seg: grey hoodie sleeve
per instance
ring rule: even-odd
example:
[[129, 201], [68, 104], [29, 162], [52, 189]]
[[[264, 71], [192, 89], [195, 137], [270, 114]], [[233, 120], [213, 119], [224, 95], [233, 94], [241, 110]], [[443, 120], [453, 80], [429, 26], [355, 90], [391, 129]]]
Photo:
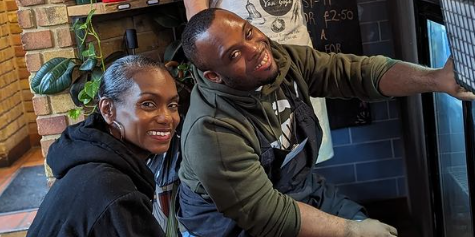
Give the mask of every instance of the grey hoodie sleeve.
[[[190, 184], [187, 180], [193, 176], [201, 182], [197, 185], [203, 187], [218, 209], [223, 215], [236, 221], [238, 225], [253, 236], [296, 236], [300, 228], [300, 215], [295, 201], [288, 196], [280, 193], [274, 189], [261, 165], [255, 147], [259, 145], [252, 130], [236, 118], [223, 118], [203, 117], [196, 121], [185, 136], [183, 145], [184, 149], [182, 167], [186, 174], [180, 177], [184, 182]], [[197, 190], [196, 184], [192, 189]]]
[[295, 64], [303, 74], [303, 78], [307, 83], [309, 90], [309, 95], [313, 97], [352, 98], [356, 97], [362, 100], [369, 101], [381, 100], [390, 98], [379, 92], [379, 83], [384, 73], [392, 67], [397, 61], [384, 56], [358, 56], [351, 54], [338, 54], [332, 53], [328, 54], [306, 47], [299, 47], [287, 47], [290, 56]]

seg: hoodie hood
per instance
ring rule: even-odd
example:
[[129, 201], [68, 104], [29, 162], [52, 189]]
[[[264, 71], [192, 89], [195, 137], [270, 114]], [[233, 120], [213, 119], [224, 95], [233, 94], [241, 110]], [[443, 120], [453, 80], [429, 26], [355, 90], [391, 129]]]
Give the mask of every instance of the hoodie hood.
[[100, 114], [94, 113], [88, 117], [85, 121], [68, 127], [57, 141], [52, 144], [48, 152], [47, 159], [47, 163], [51, 168], [55, 177], [59, 179], [66, 175], [70, 169], [89, 163], [105, 163], [119, 170], [130, 177], [138, 188], [142, 191], [148, 194], [153, 193], [155, 185], [152, 173], [143, 160], [127, 147], [127, 145], [109, 134], [107, 125]]
[[251, 97], [259, 98], [262, 96], [267, 96], [277, 90], [284, 81], [290, 67], [291, 63], [290, 57], [286, 50], [280, 45], [271, 40], [270, 42], [271, 50], [278, 69], [278, 73], [276, 78], [273, 83], [264, 85], [260, 91], [243, 91], [234, 89], [222, 84], [215, 83], [208, 80], [203, 76], [203, 72], [193, 66], [193, 74], [199, 90], [203, 91], [202, 95], [216, 95], [230, 99], [242, 105], [247, 104], [253, 106], [257, 101]]

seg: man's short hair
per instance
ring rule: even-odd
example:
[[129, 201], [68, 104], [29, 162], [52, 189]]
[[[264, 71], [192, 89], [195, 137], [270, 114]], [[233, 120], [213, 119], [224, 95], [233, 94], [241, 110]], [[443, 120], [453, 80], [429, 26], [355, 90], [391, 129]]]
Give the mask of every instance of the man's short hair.
[[196, 41], [198, 36], [208, 30], [212, 23], [215, 18], [215, 12], [222, 9], [216, 8], [209, 8], [202, 11], [191, 17], [184, 30], [182, 34], [182, 45], [185, 56], [197, 67], [201, 70], [207, 70], [207, 66], [202, 62], [201, 57], [207, 57], [204, 55], [197, 55]]

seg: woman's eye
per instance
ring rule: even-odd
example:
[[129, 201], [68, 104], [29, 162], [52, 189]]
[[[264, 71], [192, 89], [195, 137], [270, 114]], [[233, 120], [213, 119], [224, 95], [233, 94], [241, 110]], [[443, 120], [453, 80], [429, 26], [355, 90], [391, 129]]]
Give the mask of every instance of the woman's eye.
[[145, 101], [147, 102], [143, 102], [141, 105], [142, 107], [147, 108], [155, 108], [155, 104], [154, 103], [150, 101]]
[[231, 61], [232, 60], [235, 59], [239, 57], [240, 53], [239, 51], [233, 51], [230, 56]]
[[179, 106], [180, 105], [176, 102], [169, 104], [169, 107], [173, 109], [177, 109]]

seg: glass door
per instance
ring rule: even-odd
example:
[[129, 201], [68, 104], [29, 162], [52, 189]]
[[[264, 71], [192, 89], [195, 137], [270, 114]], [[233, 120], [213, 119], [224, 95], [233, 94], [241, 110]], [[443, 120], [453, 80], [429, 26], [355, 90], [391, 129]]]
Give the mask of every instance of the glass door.
[[[438, 169], [441, 195], [443, 220], [446, 237], [466, 237], [473, 236], [470, 204], [467, 171], [464, 124], [463, 115], [462, 102], [446, 94], [440, 93], [434, 93], [433, 97], [438, 159]], [[430, 66], [434, 68], [443, 67], [447, 59], [450, 55], [450, 51], [445, 26], [432, 20], [427, 20], [427, 30], [429, 49]]]
[[[436, 236], [451, 237], [474, 237], [471, 202], [471, 183], [473, 183], [473, 141], [473, 122], [471, 102], [462, 102], [444, 93], [432, 93], [423, 95], [424, 119], [427, 135], [427, 150], [429, 162], [431, 169], [431, 180], [434, 187], [432, 199], [435, 221]], [[446, 29], [443, 23], [440, 7], [436, 4], [425, 1], [419, 1], [417, 8], [419, 30], [418, 34], [419, 40], [419, 58], [421, 63], [434, 68], [443, 67], [447, 59], [451, 55]]]

